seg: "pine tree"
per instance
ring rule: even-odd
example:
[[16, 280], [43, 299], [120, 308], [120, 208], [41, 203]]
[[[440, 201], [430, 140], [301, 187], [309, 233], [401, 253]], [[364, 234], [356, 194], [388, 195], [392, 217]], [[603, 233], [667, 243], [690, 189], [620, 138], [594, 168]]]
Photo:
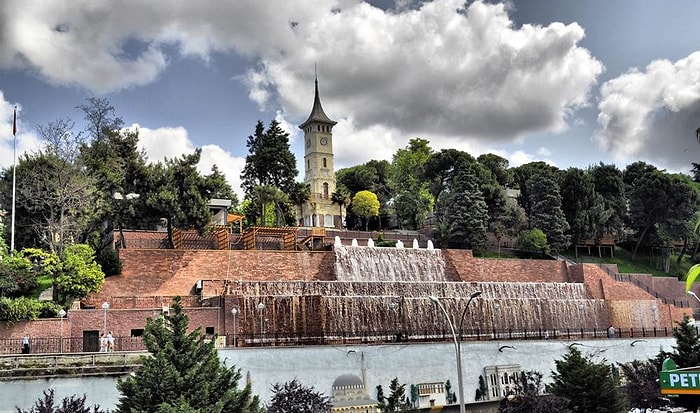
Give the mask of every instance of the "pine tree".
[[[678, 326], [675, 328], [673, 333], [676, 340], [676, 346], [673, 347], [674, 353], [670, 355], [673, 360], [679, 368], [686, 368], [700, 366], [700, 340], [695, 325], [691, 323], [690, 319], [688, 315], [684, 315], [683, 321], [677, 322]], [[680, 406], [692, 411], [696, 411], [700, 406], [700, 397], [693, 395], [680, 395], [673, 400], [675, 405]]]
[[270, 402], [267, 406], [267, 413], [323, 413], [330, 412], [331, 406], [329, 402], [328, 397], [318, 392], [313, 387], [305, 387], [295, 379], [291, 381], [283, 384], [275, 383], [272, 388], [273, 395]]
[[553, 383], [550, 388], [550, 393], [569, 400], [568, 408], [575, 413], [595, 412], [600, 413], [617, 413], [625, 411], [624, 398], [619, 388], [619, 382], [613, 375], [610, 366], [603, 360], [600, 364], [581, 354], [576, 347], [570, 346], [567, 354], [560, 360], [555, 360], [556, 370], [552, 372]]
[[[383, 397], [383, 390], [382, 393], [382, 400], [378, 399], [379, 403], [378, 406], [381, 411], [385, 413], [391, 412], [404, 411], [408, 410], [410, 406], [405, 394], [405, 384], [400, 383], [396, 377], [391, 382], [389, 388], [391, 392], [388, 397]], [[378, 397], [380, 392], [380, 385], [377, 389]]]
[[177, 412], [240, 413], [253, 413], [258, 411], [258, 397], [252, 397], [250, 385], [241, 390], [236, 389], [241, 376], [239, 369], [224, 367], [220, 362], [213, 342], [205, 342], [200, 327], [188, 333], [189, 318], [182, 310], [182, 299], [176, 296], [171, 314], [155, 319], [148, 319], [144, 334], [144, 342], [151, 355], [142, 357], [142, 366], [133, 376], [118, 382], [117, 387], [122, 395], [116, 409], [117, 413]]
[[488, 218], [488, 209], [482, 193], [477, 184], [475, 176], [467, 172], [460, 172], [455, 178], [453, 184], [453, 192], [451, 195], [451, 206], [448, 207], [446, 213], [446, 221], [451, 223], [451, 239], [461, 241], [467, 248], [477, 249], [486, 245], [486, 237]]
[[241, 175], [242, 186], [247, 196], [251, 194], [255, 187], [262, 185], [271, 185], [276, 187], [288, 194], [292, 192], [297, 174], [296, 159], [290, 149], [289, 134], [282, 129], [278, 121], [272, 120], [269, 125], [266, 131], [262, 122], [258, 121], [254, 134], [248, 137], [247, 145], [249, 153], [246, 157], [246, 163]]

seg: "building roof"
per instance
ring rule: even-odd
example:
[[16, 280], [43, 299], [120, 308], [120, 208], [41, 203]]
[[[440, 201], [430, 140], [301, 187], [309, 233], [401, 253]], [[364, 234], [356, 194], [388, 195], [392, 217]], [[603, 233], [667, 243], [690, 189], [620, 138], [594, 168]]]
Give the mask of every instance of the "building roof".
[[323, 123], [333, 125], [335, 125], [337, 122], [330, 119], [325, 113], [322, 107], [319, 95], [318, 85], [318, 81], [319, 80], [315, 79], [315, 96], [313, 105], [311, 113], [306, 121], [299, 125], [299, 129], [303, 129], [311, 123], [314, 122]]
[[361, 378], [353, 374], [344, 374], [335, 379], [333, 384], [333, 388], [354, 388], [361, 387], [359, 388], [365, 387]]

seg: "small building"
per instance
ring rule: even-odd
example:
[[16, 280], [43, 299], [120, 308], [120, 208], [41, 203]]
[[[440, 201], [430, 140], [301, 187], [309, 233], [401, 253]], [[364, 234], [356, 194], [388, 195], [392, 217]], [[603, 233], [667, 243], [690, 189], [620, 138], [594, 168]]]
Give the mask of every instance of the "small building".
[[418, 408], [429, 408], [445, 406], [447, 404], [446, 401], [445, 384], [441, 382], [433, 382], [431, 383], [418, 383], [416, 386], [418, 390]]

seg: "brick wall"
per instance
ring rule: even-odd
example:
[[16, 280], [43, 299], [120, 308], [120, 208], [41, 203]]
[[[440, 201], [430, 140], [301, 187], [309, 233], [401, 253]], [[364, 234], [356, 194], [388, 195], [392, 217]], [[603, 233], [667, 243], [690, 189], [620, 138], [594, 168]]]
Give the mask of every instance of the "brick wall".
[[443, 256], [448, 264], [446, 270], [448, 279], [452, 280], [454, 278], [459, 281], [474, 282], [478, 281], [485, 282], [570, 282], [566, 263], [552, 260], [491, 259], [483, 258], [474, 258], [470, 250], [442, 250]]

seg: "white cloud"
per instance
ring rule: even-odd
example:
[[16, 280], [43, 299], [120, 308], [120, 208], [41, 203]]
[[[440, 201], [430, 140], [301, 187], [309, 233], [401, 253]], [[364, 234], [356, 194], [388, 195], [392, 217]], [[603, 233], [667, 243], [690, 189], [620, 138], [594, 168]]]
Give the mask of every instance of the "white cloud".
[[658, 60], [649, 64], [644, 71], [634, 70], [606, 82], [602, 85], [598, 119], [601, 129], [596, 139], [599, 145], [604, 149], [611, 152], [618, 161], [648, 160], [660, 167], [676, 170], [689, 170], [691, 162], [697, 162], [700, 152], [695, 141], [695, 130], [700, 124], [697, 115], [700, 109], [700, 52], [696, 52], [674, 63], [667, 60]]
[[[134, 123], [128, 129], [139, 129], [139, 149], [145, 150], [150, 162], [157, 162], [169, 158], [179, 157], [185, 154], [192, 154], [196, 148], [190, 140], [186, 129], [182, 127], [167, 127], [152, 129], [146, 128]], [[234, 156], [217, 145], [204, 145], [202, 149], [201, 158], [197, 169], [205, 176], [211, 173], [213, 165], [217, 165], [220, 171], [226, 176], [227, 180], [239, 197], [239, 201], [243, 199], [243, 193], [241, 189], [240, 175], [245, 163], [244, 158]]]
[[[239, 79], [249, 88], [249, 98], [261, 107], [281, 107], [285, 117], [294, 123], [309, 113], [315, 63], [317, 64], [324, 105], [344, 119], [351, 119], [353, 136], [345, 135], [339, 126], [337, 141], [366, 140], [370, 145], [363, 148], [365, 161], [367, 152], [378, 152], [377, 158], [406, 144], [411, 137], [428, 135], [436, 148], [444, 147], [448, 141], [491, 140], [510, 141], [532, 132], [565, 130], [574, 110], [587, 104], [589, 91], [604, 67], [579, 44], [585, 32], [577, 23], [514, 27], [507, 5], [470, 2], [465, 11], [464, 0], [437, 0], [423, 3], [398, 1], [395, 9], [386, 11], [359, 0], [267, 1], [204, 2], [174, 1], [165, 3], [125, 0], [116, 7], [112, 1], [70, 2], [26, 2], [11, 0], [2, 2], [0, 12], [6, 16], [0, 37], [0, 67], [24, 67], [34, 70], [55, 85], [81, 85], [97, 93], [152, 83], [166, 68], [172, 52], [209, 59], [214, 52], [237, 53], [256, 61], [256, 66]], [[345, 155], [349, 164], [360, 160]]]

